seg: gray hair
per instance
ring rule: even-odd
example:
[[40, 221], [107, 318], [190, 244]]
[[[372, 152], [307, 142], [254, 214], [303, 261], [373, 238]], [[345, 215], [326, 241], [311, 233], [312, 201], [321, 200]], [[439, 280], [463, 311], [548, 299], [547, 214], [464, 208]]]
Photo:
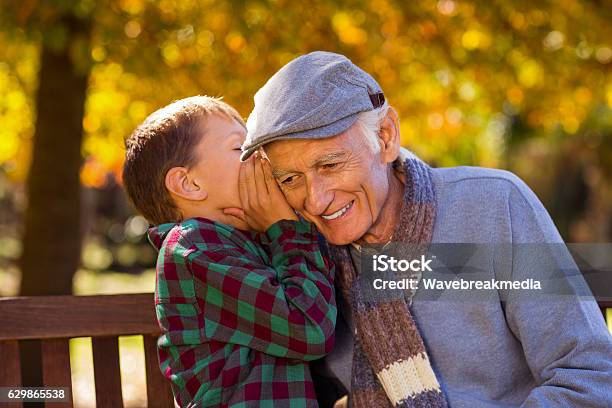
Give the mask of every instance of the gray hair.
[[368, 146], [372, 149], [374, 153], [378, 153], [380, 150], [378, 135], [382, 121], [387, 115], [389, 106], [386, 100], [385, 103], [380, 107], [369, 111], [365, 111], [358, 113], [357, 119], [353, 126], [357, 128], [365, 135]]

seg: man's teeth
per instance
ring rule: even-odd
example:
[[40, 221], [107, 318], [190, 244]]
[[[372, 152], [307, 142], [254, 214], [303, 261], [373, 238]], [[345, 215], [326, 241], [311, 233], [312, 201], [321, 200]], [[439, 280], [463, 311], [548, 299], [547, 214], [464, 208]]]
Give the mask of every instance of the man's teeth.
[[344, 214], [350, 207], [352, 204], [352, 202], [349, 203], [349, 204], [332, 214], [327, 216], [323, 215], [322, 216], [323, 219], [328, 220], [332, 220], [337, 218]]

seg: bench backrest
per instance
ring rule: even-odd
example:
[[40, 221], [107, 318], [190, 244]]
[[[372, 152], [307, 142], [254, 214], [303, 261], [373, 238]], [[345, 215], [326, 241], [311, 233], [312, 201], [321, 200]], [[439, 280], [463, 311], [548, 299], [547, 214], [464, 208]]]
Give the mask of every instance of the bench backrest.
[[[124, 335], [143, 335], [146, 372], [146, 393], [149, 407], [174, 407], [170, 383], [163, 377], [158, 365], [156, 342], [160, 332], [154, 310], [152, 293], [139, 294], [84, 296], [48, 296], [0, 298], [0, 361], [3, 367], [0, 371], [0, 386], [21, 386], [21, 376], [19, 340], [41, 339], [43, 386], [67, 387], [72, 390], [69, 351], [69, 339], [76, 337], [92, 337], [92, 344], [97, 408], [123, 406], [120, 375], [118, 337]], [[18, 402], [12, 407], [22, 407]]]
[[[72, 387], [68, 340], [74, 337], [92, 337], [96, 402], [98, 408], [123, 406], [121, 388], [118, 343], [118, 335], [143, 335], [145, 358], [148, 407], [174, 407], [170, 386], [159, 370], [156, 349], [156, 342], [159, 331], [153, 306], [153, 293], [143, 294], [84, 296], [51, 296], [0, 298], [0, 360], [3, 366], [0, 370], [0, 386], [21, 386], [19, 340], [42, 339], [43, 386]], [[612, 301], [600, 301], [599, 306], [605, 314], [605, 308], [612, 308]], [[15, 403], [11, 407], [21, 407], [21, 404]]]

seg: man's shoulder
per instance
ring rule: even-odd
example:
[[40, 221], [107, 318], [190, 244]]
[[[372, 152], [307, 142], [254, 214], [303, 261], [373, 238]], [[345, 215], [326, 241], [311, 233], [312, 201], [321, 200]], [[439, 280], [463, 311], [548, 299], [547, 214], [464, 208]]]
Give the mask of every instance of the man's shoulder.
[[532, 190], [516, 175], [508, 171], [496, 169], [463, 166], [459, 167], [433, 169], [432, 173], [437, 205], [436, 222], [438, 226], [438, 234], [435, 239], [439, 242], [480, 242], [516, 240], [526, 242], [546, 242], [559, 240], [557, 232], [544, 206]]
[[468, 166], [459, 166], [455, 167], [445, 167], [432, 169], [435, 177], [440, 183], [453, 183], [476, 182], [486, 183], [497, 182], [516, 184], [520, 181], [519, 177], [509, 171], [500, 169], [492, 168]]
[[480, 196], [490, 198], [499, 197], [505, 199], [518, 198], [522, 197], [528, 201], [537, 200], [534, 194], [521, 178], [509, 171], [500, 169], [480, 167], [464, 166], [457, 167], [437, 168], [432, 169], [434, 182], [438, 190], [443, 190], [451, 192], [455, 194], [468, 194], [472, 196]]

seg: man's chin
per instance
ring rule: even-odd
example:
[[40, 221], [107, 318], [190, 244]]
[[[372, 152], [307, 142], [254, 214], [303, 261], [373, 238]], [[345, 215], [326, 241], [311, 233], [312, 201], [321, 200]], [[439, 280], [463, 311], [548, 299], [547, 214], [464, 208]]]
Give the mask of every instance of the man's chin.
[[333, 245], [340, 246], [347, 245], [354, 241], [348, 240], [334, 240], [326, 239], [328, 243]]

